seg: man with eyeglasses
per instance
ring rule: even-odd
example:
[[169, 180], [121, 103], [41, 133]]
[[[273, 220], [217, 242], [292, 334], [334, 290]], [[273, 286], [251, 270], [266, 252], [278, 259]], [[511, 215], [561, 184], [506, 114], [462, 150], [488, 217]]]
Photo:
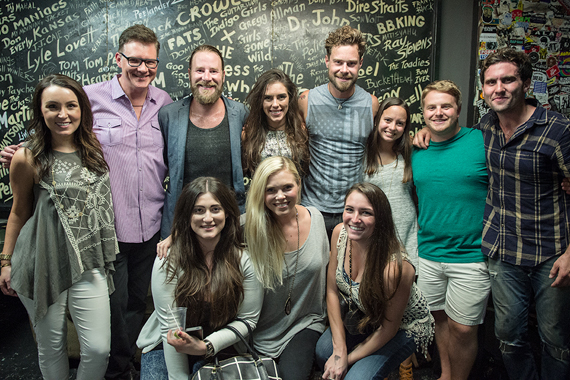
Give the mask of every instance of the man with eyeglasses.
[[120, 252], [117, 256], [113, 278], [115, 290], [111, 295], [111, 350], [106, 379], [132, 379], [134, 371], [131, 363], [136, 349], [135, 342], [140, 331], [146, 307], [146, 299], [157, 246], [164, 198], [163, 183], [167, 170], [163, 157], [163, 140], [158, 122], [158, 111], [162, 106], [172, 103], [170, 96], [164, 91], [150, 85], [156, 75], [159, 61], [158, 56], [160, 45], [154, 32], [143, 25], [133, 25], [122, 32], [119, 41], [119, 48], [114, 58], [122, 71], [111, 80], [83, 87], [91, 102], [94, 118], [94, 130], [102, 146], [105, 158], [108, 163], [115, 214], [115, 223]]
[[[94, 121], [93, 129], [101, 145], [108, 165], [114, 208], [116, 232], [120, 251], [116, 258], [113, 279], [115, 290], [110, 296], [111, 316], [111, 352], [105, 379], [132, 379], [135, 373], [132, 363], [136, 349], [135, 342], [140, 331], [146, 307], [146, 301], [158, 240], [165, 194], [163, 184], [167, 170], [163, 155], [164, 144], [158, 121], [158, 112], [162, 106], [172, 103], [170, 96], [164, 91], [150, 85], [156, 76], [160, 44], [154, 32], [143, 25], [137, 24], [125, 29], [119, 39], [119, 48], [114, 58], [122, 71], [111, 80], [83, 87], [91, 102]], [[0, 164], [9, 169], [13, 154], [21, 145], [6, 146], [0, 153]]]

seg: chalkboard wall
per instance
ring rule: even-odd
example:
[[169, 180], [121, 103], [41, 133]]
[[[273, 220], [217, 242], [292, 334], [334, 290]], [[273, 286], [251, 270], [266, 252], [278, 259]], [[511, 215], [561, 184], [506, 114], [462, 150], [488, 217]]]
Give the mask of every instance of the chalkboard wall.
[[[190, 90], [187, 68], [188, 57], [196, 46], [207, 43], [218, 47], [224, 56], [226, 77], [225, 94], [242, 102], [259, 75], [268, 69], [278, 67], [285, 71], [302, 91], [328, 82], [324, 61], [324, 42], [329, 32], [343, 25], [359, 28], [367, 36], [368, 48], [357, 84], [378, 97], [399, 96], [408, 102], [412, 110], [413, 129], [419, 128], [422, 122], [419, 100], [422, 88], [432, 80], [435, 45], [436, 4], [435, 0], [222, 0], [69, 0], [13, 1], [0, 0], [0, 139], [0, 149], [23, 140], [26, 136], [25, 128], [30, 117], [29, 102], [39, 78], [52, 73], [63, 73], [85, 85], [110, 79], [120, 71], [114, 61], [120, 33], [133, 24], [142, 23], [155, 31], [161, 44], [159, 69], [154, 85], [168, 92], [174, 100], [187, 96]], [[0, 208], [4, 211], [10, 206], [12, 196], [6, 169], [0, 170]]]

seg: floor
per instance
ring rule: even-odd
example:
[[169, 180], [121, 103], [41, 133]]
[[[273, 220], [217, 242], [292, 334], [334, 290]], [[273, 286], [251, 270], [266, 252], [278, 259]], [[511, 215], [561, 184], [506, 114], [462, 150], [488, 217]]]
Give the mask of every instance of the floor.
[[[26, 311], [17, 298], [5, 296], [0, 293], [0, 380], [38, 380], [42, 379], [37, 360], [37, 352]], [[480, 331], [479, 337], [480, 345], [479, 355], [472, 371], [471, 380], [503, 380], [507, 379], [492, 332], [492, 316], [488, 313], [484, 327]], [[431, 354], [433, 359], [430, 363], [419, 357], [419, 368], [414, 368], [414, 380], [434, 380], [438, 378], [437, 353], [432, 350]], [[77, 365], [77, 361], [73, 360], [69, 363], [71, 368], [69, 379], [74, 379]], [[389, 376], [389, 380], [398, 380], [398, 375], [396, 370]], [[316, 373], [314, 380], [320, 377]]]

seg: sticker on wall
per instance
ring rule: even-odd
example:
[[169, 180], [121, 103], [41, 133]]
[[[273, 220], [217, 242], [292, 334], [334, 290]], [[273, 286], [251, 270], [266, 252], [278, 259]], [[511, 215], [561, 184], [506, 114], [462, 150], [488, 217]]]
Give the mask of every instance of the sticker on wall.
[[483, 9], [482, 21], [486, 23], [491, 23], [493, 20], [493, 7], [489, 6], [484, 6]]
[[547, 92], [547, 86], [546, 82], [539, 81], [535, 81], [534, 84], [534, 86], [532, 86], [533, 92], [535, 95], [538, 94], [546, 94]]
[[549, 78], [552, 78], [559, 74], [560, 70], [559, 71], [558, 65], [556, 65], [551, 67], [547, 70], [547, 74]]
[[502, 25], [509, 26], [512, 24], [513, 20], [512, 14], [509, 12], [503, 14], [500, 22]]

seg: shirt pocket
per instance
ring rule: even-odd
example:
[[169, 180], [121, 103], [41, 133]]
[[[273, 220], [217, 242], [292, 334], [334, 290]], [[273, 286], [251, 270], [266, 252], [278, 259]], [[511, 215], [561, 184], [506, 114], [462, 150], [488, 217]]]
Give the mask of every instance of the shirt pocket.
[[157, 149], [162, 149], [164, 145], [163, 137], [160, 128], [159, 124], [157, 119], [148, 122], [138, 130], [138, 134], [141, 142], [141, 147], [144, 149], [154, 149], [153, 152]]
[[511, 154], [510, 168], [508, 168], [512, 173], [516, 173], [515, 175], [521, 182], [526, 183], [533, 187], [538, 183], [548, 183], [552, 181], [552, 175], [553, 171], [556, 171], [555, 163], [545, 153], [531, 150], [520, 149], [518, 154]]
[[101, 144], [105, 146], [112, 146], [122, 144], [123, 140], [124, 129], [122, 127], [122, 120], [119, 118], [102, 118], [96, 120], [94, 124], [94, 131], [98, 138]]
[[164, 145], [164, 141], [163, 136], [161, 132], [158, 120], [154, 120], [152, 121], [151, 122], [151, 136], [153, 145], [157, 147], [162, 148]]

